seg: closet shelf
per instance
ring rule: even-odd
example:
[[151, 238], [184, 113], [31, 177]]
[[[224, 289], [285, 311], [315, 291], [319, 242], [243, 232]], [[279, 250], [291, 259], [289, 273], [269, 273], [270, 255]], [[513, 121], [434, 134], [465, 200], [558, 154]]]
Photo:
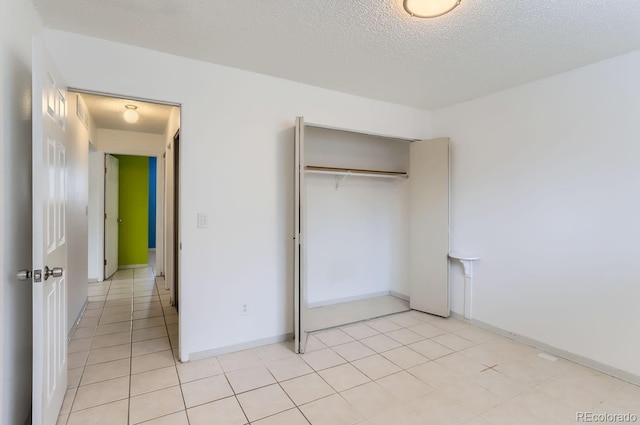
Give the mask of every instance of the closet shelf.
[[372, 177], [393, 178], [408, 178], [408, 173], [404, 172], [374, 170], [362, 169], [340, 168], [308, 165], [304, 167], [307, 173], [320, 174], [343, 175], [355, 175]]

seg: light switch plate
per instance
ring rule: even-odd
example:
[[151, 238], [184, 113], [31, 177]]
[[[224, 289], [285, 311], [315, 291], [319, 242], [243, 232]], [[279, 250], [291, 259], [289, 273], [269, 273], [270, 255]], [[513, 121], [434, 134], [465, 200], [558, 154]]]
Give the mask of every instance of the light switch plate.
[[207, 228], [208, 222], [208, 218], [207, 214], [203, 213], [198, 213], [197, 218], [198, 219], [197, 223], [197, 227], [200, 228]]

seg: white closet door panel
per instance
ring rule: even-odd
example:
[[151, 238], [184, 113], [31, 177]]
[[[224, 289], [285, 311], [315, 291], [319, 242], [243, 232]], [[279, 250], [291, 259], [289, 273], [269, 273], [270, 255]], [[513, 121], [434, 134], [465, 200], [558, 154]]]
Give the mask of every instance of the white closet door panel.
[[293, 235], [294, 267], [294, 351], [297, 353], [304, 352], [304, 346], [306, 339], [304, 336], [303, 318], [306, 305], [303, 301], [303, 268], [301, 251], [303, 247], [301, 241], [303, 210], [302, 194], [304, 186], [304, 120], [301, 116], [296, 118], [294, 153], [294, 230]]
[[410, 175], [409, 180], [410, 200], [409, 219], [410, 231], [409, 252], [410, 308], [444, 317], [450, 316], [448, 272], [449, 230], [449, 138], [440, 138], [410, 143]]

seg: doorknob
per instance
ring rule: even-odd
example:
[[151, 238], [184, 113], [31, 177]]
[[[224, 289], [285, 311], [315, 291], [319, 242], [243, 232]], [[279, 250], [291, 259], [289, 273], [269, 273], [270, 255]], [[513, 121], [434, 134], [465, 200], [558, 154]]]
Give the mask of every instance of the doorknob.
[[19, 280], [24, 281], [30, 279], [32, 276], [32, 271], [30, 270], [20, 270], [17, 274], [18, 281]]
[[117, 220], [118, 223], [122, 223], [123, 221], [123, 219], [119, 218]]
[[62, 277], [63, 273], [63, 268], [61, 267], [55, 267], [51, 269], [47, 266], [45, 266], [44, 273], [44, 279], [46, 280], [50, 277]]

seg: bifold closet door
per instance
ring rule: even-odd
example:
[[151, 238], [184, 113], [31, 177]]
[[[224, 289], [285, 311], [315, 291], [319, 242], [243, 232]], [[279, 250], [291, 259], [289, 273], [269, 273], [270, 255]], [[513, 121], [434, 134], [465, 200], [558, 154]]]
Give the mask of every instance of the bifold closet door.
[[410, 308], [447, 318], [450, 314], [448, 272], [449, 234], [449, 138], [440, 138], [429, 140], [412, 142], [410, 146], [409, 209], [409, 252]]

